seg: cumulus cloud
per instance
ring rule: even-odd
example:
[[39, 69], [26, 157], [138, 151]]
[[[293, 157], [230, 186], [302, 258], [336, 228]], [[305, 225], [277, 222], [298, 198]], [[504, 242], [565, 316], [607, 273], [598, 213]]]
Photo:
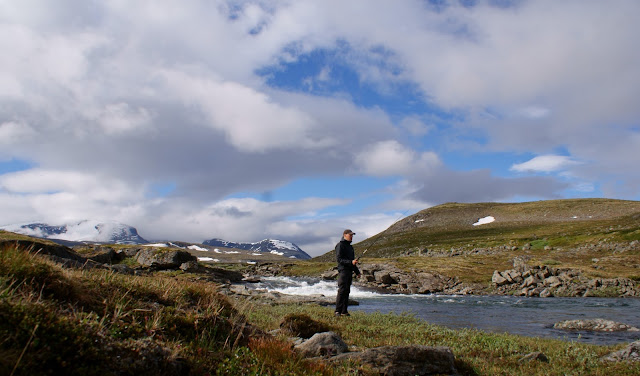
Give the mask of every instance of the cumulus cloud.
[[[506, 200], [513, 197], [555, 198], [570, 184], [556, 175], [569, 170], [581, 187], [601, 187], [607, 196], [636, 198], [640, 175], [634, 165], [640, 151], [638, 92], [640, 85], [640, 52], [637, 48], [639, 2], [622, 0], [613, 5], [597, 1], [521, 1], [495, 6], [492, 1], [469, 4], [372, 0], [336, 1], [216, 1], [195, 3], [48, 1], [27, 0], [0, 4], [0, 48], [6, 52], [0, 62], [0, 159], [28, 160], [35, 169], [0, 175], [0, 223], [28, 220], [107, 218], [137, 226], [145, 237], [174, 236], [196, 241], [215, 236], [254, 241], [265, 235], [281, 236], [319, 249], [333, 246], [338, 220], [373, 233], [388, 219], [385, 213], [450, 201]], [[299, 178], [350, 175], [394, 178], [387, 201], [346, 217], [323, 217], [326, 208], [348, 206], [352, 197], [253, 201], [229, 199], [238, 193], [274, 191]], [[476, 156], [494, 153], [539, 156], [524, 162], [512, 158], [508, 171], [494, 172], [491, 166], [476, 168]], [[319, 50], [333, 57], [277, 87], [269, 79], [288, 69], [294, 71]], [[165, 195], [152, 195], [153, 187], [164, 184], [176, 187]], [[335, 91], [314, 95], [312, 85], [335, 85]], [[353, 74], [351, 87], [342, 82], [341, 69]], [[544, 172], [546, 176], [503, 176], [509, 173]], [[374, 102], [387, 98], [397, 101], [389, 105]], [[560, 149], [572, 157], [553, 154]]]
[[428, 152], [418, 153], [412, 149], [405, 147], [395, 140], [385, 140], [377, 143], [363, 150], [355, 156], [355, 163], [361, 169], [362, 173], [377, 176], [385, 176], [404, 175], [416, 173], [428, 173], [436, 167], [440, 167], [441, 163], [437, 155], [432, 152]]

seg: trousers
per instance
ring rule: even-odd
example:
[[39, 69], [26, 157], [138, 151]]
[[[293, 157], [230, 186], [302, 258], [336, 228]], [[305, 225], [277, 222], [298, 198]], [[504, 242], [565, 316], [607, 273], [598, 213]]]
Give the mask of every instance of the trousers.
[[346, 269], [339, 272], [338, 281], [338, 291], [336, 301], [336, 307], [335, 311], [344, 314], [348, 313], [348, 303], [350, 291], [350, 287], [352, 282], [352, 270]]

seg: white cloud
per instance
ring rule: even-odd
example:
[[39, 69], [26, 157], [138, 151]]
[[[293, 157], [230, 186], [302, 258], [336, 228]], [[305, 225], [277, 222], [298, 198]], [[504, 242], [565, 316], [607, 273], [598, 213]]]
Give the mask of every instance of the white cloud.
[[523, 172], [553, 172], [565, 169], [572, 166], [579, 164], [579, 162], [572, 160], [569, 156], [551, 155], [541, 155], [543, 156], [538, 156], [526, 162], [515, 164], [510, 167], [510, 171]]
[[[37, 169], [0, 176], [0, 222], [31, 220], [105, 218], [133, 224], [149, 237], [179, 237], [196, 241], [219, 234], [233, 240], [259, 240], [265, 235], [280, 234], [316, 249], [332, 248], [342, 227], [359, 227], [373, 233], [383, 221], [361, 213], [330, 220], [318, 213], [333, 205], [347, 205], [349, 199], [312, 198], [275, 202], [225, 200], [236, 192], [266, 192], [301, 177], [336, 176], [354, 173], [397, 177], [403, 189], [389, 189], [390, 200], [372, 208], [386, 211], [450, 201], [502, 200], [515, 196], [552, 197], [567, 186], [554, 175], [531, 178], [497, 178], [489, 165], [470, 171], [453, 171], [446, 165], [451, 148], [458, 147], [457, 168], [466, 170], [465, 158], [472, 159], [486, 151], [540, 156], [512, 166], [512, 172], [563, 172], [567, 169], [581, 180], [581, 187], [604, 187], [605, 194], [636, 196], [640, 175], [632, 164], [637, 161], [640, 75], [640, 51], [637, 46], [639, 2], [558, 1], [544, 0], [514, 2], [509, 7], [497, 7], [486, 1], [464, 7], [455, 2], [435, 6], [421, 1], [390, 2], [384, 0], [265, 2], [55, 2], [28, 0], [0, 3], [0, 49], [5, 52], [0, 60], [0, 151], [2, 158], [29, 160]], [[279, 70], [279, 63], [297, 61], [322, 48], [357, 75], [357, 84], [393, 98], [399, 84], [418, 90], [412, 108], [432, 107], [436, 113], [405, 115], [375, 103], [354, 101], [346, 85], [333, 97], [320, 97], [268, 86], [259, 72], [268, 67]], [[308, 75], [312, 84], [340, 85], [340, 71], [329, 59]], [[147, 196], [150, 185], [175, 183], [172, 193], [160, 199]], [[562, 146], [572, 157], [550, 155]], [[301, 213], [312, 213], [303, 220], [289, 220]]]
[[10, 121], [0, 124], [0, 144], [4, 144], [10, 146], [15, 143], [22, 142], [31, 137], [35, 135], [34, 131], [29, 125], [19, 122]]
[[436, 154], [432, 152], [426, 152], [418, 153], [402, 145], [398, 142], [394, 140], [382, 141], [363, 149], [360, 153], [355, 156], [355, 163], [363, 173], [378, 176], [392, 176], [430, 173], [435, 168], [440, 166], [441, 162]]

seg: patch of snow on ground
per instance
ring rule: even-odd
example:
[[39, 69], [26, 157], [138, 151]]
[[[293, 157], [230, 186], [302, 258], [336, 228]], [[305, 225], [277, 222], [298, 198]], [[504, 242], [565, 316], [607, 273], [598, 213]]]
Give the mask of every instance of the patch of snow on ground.
[[284, 252], [278, 252], [274, 250], [270, 251], [271, 254], [275, 254], [280, 256], [284, 255]]
[[221, 253], [221, 251], [217, 248], [213, 250], [215, 253]]
[[141, 246], [154, 247], [168, 247], [168, 245], [164, 243], [156, 243], [152, 244], [145, 244]]
[[486, 216], [488, 217], [481, 218], [475, 223], [472, 225], [475, 226], [491, 223], [495, 221], [495, 218], [492, 216]]
[[289, 256], [290, 259], [296, 259], [296, 257], [294, 256]]
[[256, 263], [257, 262], [251, 261], [247, 261], [247, 264], [255, 265]]
[[223, 253], [228, 254], [237, 254], [241, 252], [237, 251], [226, 251]]
[[203, 248], [196, 245], [191, 245], [187, 247], [189, 249], [198, 251], [207, 252], [210, 250]]
[[414, 222], [417, 223], [425, 221], [425, 219], [419, 219]]
[[259, 253], [253, 253], [251, 255], [256, 256], [260, 256], [263, 254]]
[[210, 257], [198, 257], [198, 261], [204, 261], [202, 262], [208, 261], [219, 262], [219, 259], [215, 259]]
[[178, 245], [173, 243], [169, 242], [169, 246], [176, 247], [182, 249], [184, 249], [184, 247]]

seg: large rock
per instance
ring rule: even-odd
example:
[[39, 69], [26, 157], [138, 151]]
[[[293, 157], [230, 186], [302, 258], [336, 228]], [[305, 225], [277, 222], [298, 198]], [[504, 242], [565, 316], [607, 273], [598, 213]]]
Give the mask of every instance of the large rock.
[[495, 270], [492, 277], [492, 283], [496, 286], [501, 286], [506, 284], [510, 282], [505, 278], [503, 276], [499, 271]]
[[307, 340], [295, 346], [295, 348], [305, 356], [309, 357], [326, 356], [333, 356], [344, 353], [349, 349], [346, 343], [342, 340], [340, 336], [333, 332], [324, 332], [322, 333], [317, 333]]
[[455, 358], [451, 350], [447, 347], [435, 347], [416, 345], [411, 346], [387, 346], [368, 349], [362, 352], [347, 353], [334, 357], [332, 361], [337, 362], [341, 362], [345, 360], [354, 360], [370, 367], [373, 371], [386, 376], [441, 375], [448, 375], [457, 374], [455, 367]]
[[197, 261], [197, 257], [193, 256], [189, 252], [177, 250], [160, 250], [151, 248], [142, 250], [137, 254], [137, 262], [141, 265], [150, 267], [161, 270], [162, 269], [177, 269], [184, 263], [191, 261]]
[[553, 328], [565, 330], [575, 330], [592, 331], [603, 332], [626, 331], [640, 331], [638, 328], [625, 324], [603, 319], [588, 319], [586, 320], [567, 320], [555, 323]]
[[602, 358], [602, 360], [607, 361], [615, 362], [622, 361], [632, 361], [636, 362], [640, 361], [640, 341], [635, 341], [625, 348], [621, 350], [611, 353]]

